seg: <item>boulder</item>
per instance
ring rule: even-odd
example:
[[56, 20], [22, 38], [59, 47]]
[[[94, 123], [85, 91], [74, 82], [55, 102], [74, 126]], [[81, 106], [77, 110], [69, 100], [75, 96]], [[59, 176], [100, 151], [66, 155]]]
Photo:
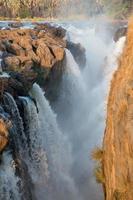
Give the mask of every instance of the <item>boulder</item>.
[[23, 26], [23, 23], [19, 22], [12, 22], [8, 23], [8, 26], [12, 28], [19, 28]]
[[56, 37], [62, 38], [61, 39], [65, 37], [66, 33], [66, 30], [60, 26], [61, 27], [57, 27], [50, 25], [52, 24], [46, 23], [41, 23], [43, 24], [36, 23], [35, 29], [40, 31], [43, 30], [46, 32], [50, 33]]

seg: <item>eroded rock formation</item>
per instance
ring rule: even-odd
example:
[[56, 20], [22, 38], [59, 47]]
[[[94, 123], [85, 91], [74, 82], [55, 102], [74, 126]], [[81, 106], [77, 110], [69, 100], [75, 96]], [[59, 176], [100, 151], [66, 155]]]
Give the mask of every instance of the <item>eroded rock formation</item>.
[[[47, 23], [43, 24], [34, 23], [34, 29], [22, 29], [16, 28], [22, 24], [18, 23], [12, 23], [8, 25], [14, 28], [12, 29], [4, 30], [0, 30], [0, 47], [2, 63], [2, 70], [6, 72], [10, 73], [11, 78], [10, 79], [11, 85], [10, 83], [12, 89], [16, 85], [18, 89], [14, 88], [21, 93], [26, 94], [31, 87], [34, 82], [38, 82], [41, 86], [45, 88], [47, 94], [47, 89], [48, 89], [47, 85], [53, 84], [58, 86], [58, 82], [56, 85], [56, 81], [59, 82], [61, 76], [64, 69], [63, 68], [65, 64], [65, 48], [70, 49], [78, 64], [84, 66], [86, 62], [85, 55], [85, 49], [79, 44], [74, 44], [65, 40], [66, 30], [61, 27], [56, 27]], [[26, 84], [29, 87], [25, 87]]]
[[[66, 60], [65, 57], [65, 48], [69, 48], [79, 65], [80, 64], [85, 65], [85, 51], [83, 47], [79, 44], [74, 44], [70, 41], [71, 46], [68, 47], [68, 41], [65, 40], [66, 30], [61, 27], [56, 27], [51, 25], [47, 23], [44, 24], [34, 23], [34, 29], [24, 29], [23, 24], [21, 23], [9, 23], [8, 28], [4, 30], [0, 30], [0, 94], [0, 104], [2, 109], [6, 108], [6, 112], [11, 116], [10, 109], [10, 105], [6, 105], [10, 102], [6, 103], [3, 100], [5, 93], [11, 94], [15, 100], [23, 118], [23, 109], [21, 103], [19, 99], [20, 96], [29, 96], [29, 91], [32, 87], [35, 82], [39, 83], [40, 86], [45, 89], [46, 94], [48, 98], [52, 101], [58, 96], [58, 92], [59, 86], [61, 80], [65, 65]], [[0, 125], [1, 129], [0, 136], [0, 151], [1, 153], [8, 143], [8, 130], [7, 123], [5, 122], [2, 114], [0, 119]], [[5, 113], [3, 109], [2, 113], [4, 113]]]
[[107, 116], [106, 127], [103, 146], [103, 153], [104, 151], [103, 160], [104, 184], [105, 194], [105, 200], [133, 200], [133, 17], [129, 23], [128, 31], [127, 36], [126, 43], [122, 55], [119, 60], [118, 65], [118, 69], [115, 73], [111, 84], [111, 88], [108, 101], [107, 112]]

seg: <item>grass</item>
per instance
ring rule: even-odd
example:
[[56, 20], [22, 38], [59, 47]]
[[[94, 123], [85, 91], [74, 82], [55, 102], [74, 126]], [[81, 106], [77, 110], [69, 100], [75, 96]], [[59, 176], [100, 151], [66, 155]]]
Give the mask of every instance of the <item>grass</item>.
[[91, 156], [91, 158], [97, 162], [96, 165], [96, 167], [94, 169], [94, 175], [97, 183], [102, 184], [104, 184], [105, 180], [103, 171], [103, 167], [102, 163], [103, 159], [103, 149], [99, 147], [97, 147], [92, 151]]
[[95, 167], [94, 171], [94, 175], [97, 183], [102, 184], [104, 184], [105, 180], [103, 172], [102, 165], [98, 165], [100, 166]]
[[91, 156], [91, 158], [96, 161], [102, 161], [103, 156], [103, 152], [102, 148], [97, 147], [92, 151]]

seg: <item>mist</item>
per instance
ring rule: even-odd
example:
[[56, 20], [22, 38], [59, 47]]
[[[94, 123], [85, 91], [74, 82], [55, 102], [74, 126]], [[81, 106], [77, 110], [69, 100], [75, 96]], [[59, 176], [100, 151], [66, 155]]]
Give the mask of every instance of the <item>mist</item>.
[[[45, 200], [104, 200], [104, 194], [102, 186], [95, 181], [94, 170], [97, 165], [91, 158], [92, 151], [97, 147], [102, 148], [102, 144], [106, 122], [106, 115], [108, 96], [110, 88], [110, 83], [114, 73], [117, 68], [117, 60], [122, 51], [126, 37], [121, 38], [116, 44], [113, 40], [113, 33], [110, 29], [104, 13], [104, 9], [100, 1], [90, 0], [69, 0], [64, 3], [62, 2], [56, 11], [57, 21], [59, 22], [55, 25], [64, 27], [67, 31], [66, 36], [67, 41], [74, 43], [80, 43], [85, 49], [86, 65], [82, 66], [77, 62], [71, 52], [65, 48], [65, 62], [64, 70], [60, 84], [57, 99], [53, 102], [50, 101], [39, 85], [35, 84], [29, 94], [31, 98], [22, 98], [23, 101], [26, 101], [26, 112], [28, 127], [28, 134], [30, 139], [31, 151], [33, 158], [37, 156], [37, 164], [36, 159], [32, 160], [31, 164], [27, 161], [30, 168], [29, 172], [35, 186], [36, 199], [42, 200], [45, 196]], [[17, 179], [13, 171], [11, 171], [11, 180]], [[38, 162], [38, 153], [42, 155]], [[104, 15], [105, 21], [99, 18]], [[36, 102], [36, 106], [32, 100], [33, 98]], [[15, 188], [18, 183], [14, 181]], [[6, 160], [8, 163], [12, 158]], [[63, 18], [63, 22], [59, 19]], [[4, 186], [6, 182], [4, 179]], [[9, 173], [7, 169], [7, 175]]]
[[60, 3], [60, 5], [57, 9], [56, 13], [57, 17], [62, 18], [74, 19], [72, 20], [80, 19], [85, 19], [100, 15], [102, 15], [104, 10], [103, 7], [102, 3], [95, 0], [67, 0], [67, 1]]
[[[106, 103], [109, 90], [107, 81], [111, 80], [114, 71], [112, 68], [112, 64], [109, 58], [115, 48], [115, 44], [111, 35], [103, 24], [102, 25], [98, 32], [97, 29], [97, 25], [100, 22], [92, 20], [88, 24], [84, 23], [68, 24], [64, 25], [68, 32], [68, 39], [75, 43], [80, 43], [86, 50], [86, 56], [87, 62], [85, 67], [81, 66], [78, 66], [70, 52], [67, 49], [66, 54], [66, 70], [63, 76], [60, 90], [60, 94], [57, 101], [53, 106], [55, 113], [57, 113], [57, 121], [59, 125], [62, 132], [67, 136], [71, 146], [72, 150], [72, 163], [70, 176], [73, 178], [74, 182], [82, 200], [88, 200], [86, 199], [97, 200], [103, 200], [103, 194], [102, 185], [98, 185], [95, 180], [94, 174], [94, 170], [97, 165], [93, 162], [91, 158], [91, 153], [95, 147], [101, 147], [104, 133], [106, 117]], [[108, 66], [110, 67], [110, 78], [107, 78], [106, 74], [106, 70], [108, 70]], [[108, 60], [109, 62], [107, 67], [105, 61]], [[115, 60], [116, 65], [117, 67], [117, 61]]]

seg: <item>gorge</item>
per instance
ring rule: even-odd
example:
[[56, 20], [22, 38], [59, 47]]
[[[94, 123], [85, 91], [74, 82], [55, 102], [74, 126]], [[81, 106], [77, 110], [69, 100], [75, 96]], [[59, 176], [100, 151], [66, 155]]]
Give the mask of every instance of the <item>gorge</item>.
[[[101, 200], [105, 198], [101, 186], [96, 183], [93, 175], [94, 163], [89, 155], [96, 146], [101, 146], [105, 128], [107, 133], [104, 138], [103, 169], [105, 177], [108, 181], [103, 184], [107, 195], [106, 200], [112, 200], [110, 189], [112, 180], [109, 180], [110, 166], [108, 162], [108, 158], [113, 158], [114, 154], [108, 157], [112, 143], [109, 132], [112, 127], [108, 126], [108, 115], [106, 124], [106, 105], [109, 94], [109, 103], [111, 102], [109, 93], [111, 80], [115, 71], [118, 66], [117, 60], [122, 53], [125, 42], [125, 36], [120, 34], [115, 41], [113, 39], [116, 28], [113, 24], [100, 24], [96, 20], [87, 22], [59, 22], [55, 24], [51, 23], [26, 23], [21, 24], [9, 22], [0, 22], [0, 62], [1, 66], [0, 79], [0, 150], [1, 154], [0, 171], [0, 200], [88, 200]], [[124, 99], [122, 105], [125, 113], [126, 107]], [[106, 147], [106, 139], [110, 142], [108, 147]], [[129, 196], [128, 200], [132, 200]]]

